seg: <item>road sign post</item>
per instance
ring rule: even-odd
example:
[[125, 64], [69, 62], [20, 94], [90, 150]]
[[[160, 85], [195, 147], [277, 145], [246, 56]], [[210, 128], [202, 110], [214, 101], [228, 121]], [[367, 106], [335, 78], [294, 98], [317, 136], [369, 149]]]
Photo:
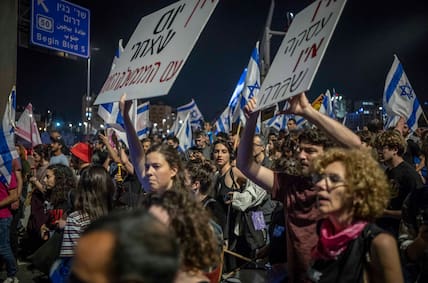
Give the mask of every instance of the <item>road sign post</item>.
[[32, 0], [31, 29], [31, 43], [40, 46], [72, 54], [81, 57], [88, 58], [90, 55], [90, 10], [66, 1], [56, 0]]

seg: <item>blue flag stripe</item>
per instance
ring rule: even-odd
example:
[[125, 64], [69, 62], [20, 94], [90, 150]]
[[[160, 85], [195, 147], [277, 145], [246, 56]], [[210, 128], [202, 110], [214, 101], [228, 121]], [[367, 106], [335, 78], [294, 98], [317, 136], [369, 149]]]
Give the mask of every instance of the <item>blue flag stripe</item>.
[[403, 73], [403, 69], [401, 63], [399, 63], [389, 84], [385, 93], [386, 99], [386, 103], [388, 103], [392, 96], [401, 78]]

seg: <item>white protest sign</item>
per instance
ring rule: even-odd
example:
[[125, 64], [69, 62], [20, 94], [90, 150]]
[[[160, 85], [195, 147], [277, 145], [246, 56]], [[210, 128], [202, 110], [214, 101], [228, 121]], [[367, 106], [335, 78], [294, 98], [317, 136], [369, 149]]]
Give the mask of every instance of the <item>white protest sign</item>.
[[94, 104], [101, 104], [120, 100], [120, 96], [126, 92], [129, 100], [133, 99], [154, 97], [168, 94], [171, 87], [184, 64], [206, 23], [217, 5], [218, 0], [182, 0], [155, 12], [141, 19], [120, 57], [116, 62], [115, 68], [111, 71]]
[[319, 0], [313, 3], [296, 15], [277, 53], [266, 77], [262, 84], [258, 97], [258, 104], [257, 109], [264, 109], [286, 99], [309, 89], [312, 83], [322, 58], [347, 0]]

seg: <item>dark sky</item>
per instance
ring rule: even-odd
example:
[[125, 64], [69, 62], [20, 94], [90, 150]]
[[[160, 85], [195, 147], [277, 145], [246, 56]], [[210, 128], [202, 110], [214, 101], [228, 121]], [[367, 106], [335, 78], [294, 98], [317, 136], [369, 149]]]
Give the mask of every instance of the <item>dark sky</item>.
[[[385, 79], [393, 60], [393, 53], [397, 54], [421, 104], [428, 99], [428, 82], [426, 78], [428, 62], [428, 6], [423, 1], [415, 0], [400, 1], [396, 0], [384, 1], [348, 0], [308, 95], [311, 100], [329, 88], [334, 88], [348, 99], [381, 99], [384, 87]], [[224, 110], [242, 71], [246, 66], [256, 41], [261, 39], [270, 3], [270, 0], [221, 0], [217, 6], [168, 95], [151, 100], [153, 103], [160, 100], [174, 107], [187, 103], [194, 97], [206, 120], [211, 120]], [[42, 112], [49, 108], [60, 118], [67, 122], [81, 120], [81, 98], [86, 92], [86, 82], [87, 70], [86, 59], [80, 58], [73, 60], [57, 57], [29, 49], [19, 48], [18, 53], [17, 93], [18, 105], [25, 105], [30, 101], [37, 112]], [[92, 52], [91, 92], [97, 94], [108, 75], [118, 40], [123, 37], [125, 45], [141, 18], [174, 2], [170, 0], [91, 0], [71, 0], [70, 2], [83, 6], [91, 10], [91, 46], [100, 50]], [[312, 2], [307, 0], [276, 0], [273, 29], [282, 31], [285, 27], [285, 12], [296, 13]], [[282, 37], [273, 37], [272, 58], [280, 43]]]

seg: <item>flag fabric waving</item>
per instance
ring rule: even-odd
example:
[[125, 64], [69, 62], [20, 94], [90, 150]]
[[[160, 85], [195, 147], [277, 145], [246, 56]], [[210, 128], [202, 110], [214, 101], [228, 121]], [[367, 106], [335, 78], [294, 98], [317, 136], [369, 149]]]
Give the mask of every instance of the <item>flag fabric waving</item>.
[[182, 152], [186, 152], [192, 145], [193, 138], [192, 135], [191, 117], [191, 113], [189, 112], [188, 112], [185, 117], [182, 125], [176, 136], [179, 141], [179, 147]]
[[175, 122], [171, 129], [171, 131], [175, 134], [179, 132], [180, 128], [180, 121], [182, 121], [183, 122], [186, 118], [187, 114], [190, 113], [189, 119], [192, 126], [192, 128], [198, 128], [201, 126], [201, 122], [204, 120], [203, 116], [198, 107], [194, 99], [192, 99], [189, 103], [178, 107], [177, 109], [177, 113]]
[[319, 109], [319, 112], [324, 114], [332, 118], [335, 118], [331, 96], [330, 91], [328, 90], [326, 90], [325, 94], [324, 94], [322, 102]]
[[[248, 65], [247, 69], [247, 73], [245, 79], [245, 84], [241, 93], [239, 103], [239, 119], [244, 127], [246, 123], [246, 119], [244, 113], [244, 108], [248, 101], [248, 100], [257, 95], [260, 89], [261, 84], [260, 77], [260, 67], [259, 46], [259, 42], [257, 42], [255, 47], [252, 52]], [[236, 116], [235, 115], [233, 121], [237, 121]]]
[[148, 102], [141, 104], [137, 107], [136, 119], [135, 123], [135, 127], [139, 140], [148, 136], [150, 131], [149, 112], [150, 105], [149, 100]]
[[404, 117], [407, 121], [408, 126], [414, 131], [418, 126], [418, 119], [422, 113], [422, 109], [414, 91], [405, 73], [402, 65], [396, 55], [394, 55], [394, 60], [391, 68], [387, 76], [385, 84], [383, 100], [383, 106], [387, 114], [391, 116], [395, 116]]
[[12, 160], [19, 157], [15, 147], [14, 140], [14, 126], [15, 122], [16, 100], [16, 92], [15, 85], [12, 89], [7, 102], [6, 107], [2, 121], [2, 124], [0, 134], [0, 181], [6, 185], [8, 185], [11, 179], [12, 173]]
[[15, 133], [22, 138], [31, 144], [32, 146], [33, 147], [39, 144], [42, 144], [41, 138], [39, 133], [35, 119], [34, 120], [32, 105], [33, 104], [29, 103], [20, 117], [16, 124], [16, 126]]

